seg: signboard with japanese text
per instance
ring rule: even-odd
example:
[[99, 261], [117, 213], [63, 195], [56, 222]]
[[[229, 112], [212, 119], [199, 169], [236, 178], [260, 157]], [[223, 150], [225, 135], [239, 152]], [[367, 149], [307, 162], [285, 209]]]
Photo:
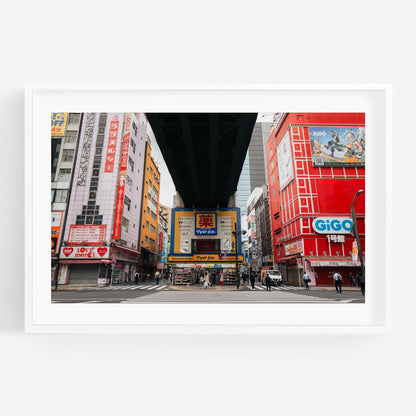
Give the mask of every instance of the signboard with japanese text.
[[60, 234], [62, 222], [62, 220], [64, 212], [62, 211], [52, 211], [51, 214], [51, 254], [56, 254], [58, 250], [58, 245]]
[[68, 117], [68, 113], [51, 113], [51, 136], [54, 137], [60, 136], [61, 137], [65, 135], [65, 131]]
[[287, 256], [300, 253], [303, 253], [303, 240], [301, 240], [285, 245], [285, 255]]
[[93, 134], [95, 119], [95, 113], [88, 113], [86, 118], [85, 125], [84, 141], [80, 150], [81, 154], [80, 159], [79, 170], [78, 174], [77, 185], [82, 186], [86, 185], [87, 170], [88, 170]]
[[[212, 210], [197, 210], [181, 208], [172, 209], [172, 219], [171, 240], [168, 261], [198, 261], [195, 256], [202, 255], [202, 252], [197, 252], [198, 248], [203, 247], [209, 247], [209, 251], [204, 252], [203, 257], [200, 261], [207, 262], [211, 261], [216, 262], [235, 261], [235, 238], [232, 233], [237, 225], [237, 230], [240, 231], [240, 213], [238, 208]], [[241, 253], [241, 236], [239, 232], [237, 245], [239, 256]], [[228, 255], [233, 256], [233, 259], [228, 258]]]
[[317, 127], [308, 127], [309, 137], [311, 146], [313, 163], [316, 167], [334, 166], [353, 167], [365, 167], [365, 127], [354, 127], [350, 126], [344, 127]]
[[115, 158], [117, 145], [117, 141], [119, 126], [119, 117], [116, 115], [114, 115], [110, 123], [109, 137], [108, 140], [106, 157], [105, 164], [104, 173], [112, 173], [114, 168]]
[[196, 218], [195, 235], [217, 235], [217, 217], [215, 213], [196, 213]]
[[60, 259], [105, 259], [109, 258], [109, 247], [91, 247], [79, 246], [71, 247], [62, 247], [60, 255]]
[[131, 114], [126, 114], [125, 118], [124, 131], [122, 146], [120, 165], [119, 178], [117, 194], [116, 207], [115, 217], [114, 224], [113, 239], [119, 239], [121, 234], [121, 228], [122, 216], [124, 201], [124, 197], [126, 176], [128, 160], [129, 145], [130, 141], [131, 118]]
[[106, 235], [107, 225], [71, 225], [68, 238], [68, 244], [81, 244], [84, 242], [91, 244], [97, 244], [102, 245], [106, 239]]

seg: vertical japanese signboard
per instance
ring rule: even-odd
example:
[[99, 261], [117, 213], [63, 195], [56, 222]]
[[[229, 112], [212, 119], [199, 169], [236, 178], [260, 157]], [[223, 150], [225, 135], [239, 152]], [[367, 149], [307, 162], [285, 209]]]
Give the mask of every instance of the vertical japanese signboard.
[[114, 168], [114, 164], [117, 144], [117, 138], [118, 134], [119, 124], [118, 116], [114, 115], [112, 119], [110, 125], [109, 137], [108, 142], [104, 173], [112, 173]]
[[121, 229], [122, 215], [124, 200], [125, 186], [128, 157], [129, 146], [130, 140], [131, 118], [131, 114], [126, 114], [125, 119], [124, 133], [121, 152], [120, 168], [117, 195], [115, 216], [113, 234], [113, 239], [119, 239], [121, 234]]
[[58, 136], [64, 136], [65, 134], [66, 125], [67, 123], [68, 113], [51, 113], [51, 136], [55, 137]]
[[58, 249], [58, 244], [60, 233], [63, 215], [63, 211], [52, 211], [51, 214], [51, 254], [56, 254]]
[[83, 145], [81, 151], [81, 157], [80, 161], [78, 177], [77, 181], [77, 185], [81, 186], [85, 186], [90, 155], [95, 119], [95, 113], [88, 113], [86, 119], [86, 124], [84, 136], [84, 140]]

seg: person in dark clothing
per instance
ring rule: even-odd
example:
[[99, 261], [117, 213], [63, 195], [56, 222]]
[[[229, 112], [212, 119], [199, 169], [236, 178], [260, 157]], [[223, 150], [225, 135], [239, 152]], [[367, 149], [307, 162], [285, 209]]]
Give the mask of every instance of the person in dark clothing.
[[267, 291], [271, 291], [271, 279], [268, 273], [266, 273], [265, 284], [266, 282], [266, 289]]
[[255, 276], [256, 277], [254, 273], [252, 272], [250, 275], [250, 279], [251, 287], [254, 291], [255, 280]]
[[360, 286], [362, 294], [363, 295], [365, 295], [365, 275], [362, 275], [361, 272], [359, 276], [360, 280]]
[[138, 272], [136, 272], [134, 277], [135, 281], [136, 286], [137, 285], [139, 280], [139, 276]]

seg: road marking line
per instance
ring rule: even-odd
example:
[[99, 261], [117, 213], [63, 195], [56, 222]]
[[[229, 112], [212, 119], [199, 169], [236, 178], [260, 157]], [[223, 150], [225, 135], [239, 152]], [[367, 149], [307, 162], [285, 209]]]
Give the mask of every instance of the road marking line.
[[264, 288], [254, 285], [256, 286], [254, 287], [260, 290], [264, 290]]
[[144, 285], [146, 286], [141, 286], [138, 288], [142, 289], [146, 289], [152, 286], [153, 285]]
[[155, 290], [160, 290], [166, 287], [168, 285], [164, 285], [160, 287]]
[[153, 285], [151, 286], [145, 290], [151, 290], [156, 288], [160, 286], [158, 285]]

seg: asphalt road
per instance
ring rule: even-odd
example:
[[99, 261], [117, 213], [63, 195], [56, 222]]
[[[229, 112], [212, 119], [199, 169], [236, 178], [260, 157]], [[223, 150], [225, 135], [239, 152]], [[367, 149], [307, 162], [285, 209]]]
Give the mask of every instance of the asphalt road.
[[141, 283], [137, 285], [131, 284], [111, 286], [57, 290], [52, 290], [51, 299], [53, 303], [183, 303], [308, 303], [365, 303], [365, 298], [357, 288], [345, 287], [340, 295], [333, 287], [311, 287], [310, 291], [302, 287], [283, 285], [279, 287], [272, 287], [272, 292], [267, 292], [265, 287], [256, 282], [254, 291], [248, 284], [241, 284], [239, 291], [235, 287], [220, 287], [201, 289], [198, 285], [190, 287], [171, 286], [166, 281], [158, 286], [153, 283]]

